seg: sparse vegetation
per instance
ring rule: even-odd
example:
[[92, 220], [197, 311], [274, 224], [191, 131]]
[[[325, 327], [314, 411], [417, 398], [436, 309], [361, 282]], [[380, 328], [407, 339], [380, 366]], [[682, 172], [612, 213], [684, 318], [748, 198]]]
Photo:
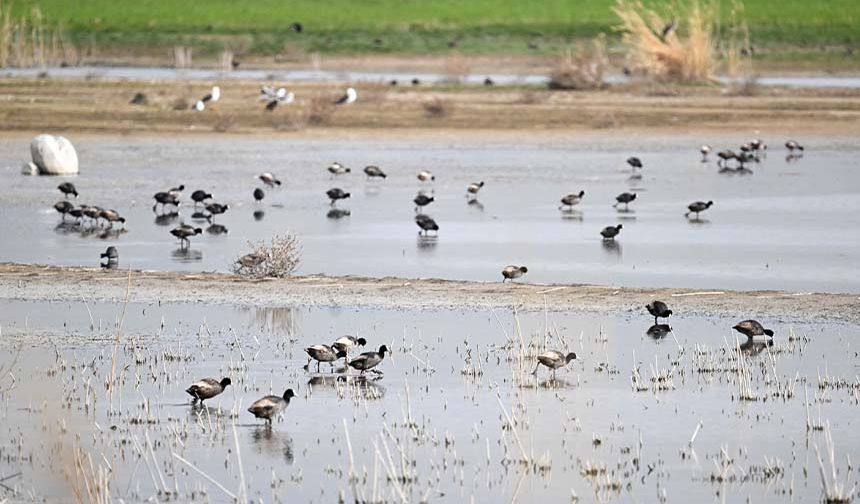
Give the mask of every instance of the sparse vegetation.
[[247, 254], [236, 259], [232, 266], [232, 271], [238, 275], [255, 278], [282, 278], [290, 276], [295, 272], [299, 265], [301, 257], [301, 248], [298, 238], [291, 234], [273, 236], [270, 244], [264, 241], [254, 242], [249, 242], [249, 247], [251, 251]]
[[561, 57], [556, 67], [550, 74], [549, 88], [559, 90], [569, 90], [598, 89], [604, 87], [604, 75], [609, 62], [607, 55], [605, 35], [601, 34], [591, 42], [590, 46], [584, 45], [573, 55], [568, 51], [565, 56]]
[[436, 97], [423, 103], [424, 115], [430, 118], [441, 118], [450, 115], [453, 109], [453, 105], [449, 102], [439, 97]]

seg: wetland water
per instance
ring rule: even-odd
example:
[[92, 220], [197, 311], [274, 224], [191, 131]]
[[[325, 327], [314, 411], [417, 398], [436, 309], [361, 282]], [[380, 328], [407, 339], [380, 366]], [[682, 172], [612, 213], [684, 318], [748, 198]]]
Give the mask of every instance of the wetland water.
[[[109, 474], [110, 497], [130, 502], [157, 500], [230, 502], [227, 492], [266, 502], [400, 501], [463, 502], [569, 502], [574, 494], [583, 502], [820, 501], [822, 490], [815, 447], [827, 458], [823, 426], [828, 425], [834, 439], [840, 480], [858, 478], [858, 468], [847, 469], [844, 456], [860, 452], [855, 420], [860, 401], [856, 379], [857, 326], [762, 320], [776, 331], [776, 345], [743, 347], [740, 362], [729, 318], [673, 318], [671, 335], [647, 335], [650, 317], [612, 317], [549, 312], [413, 311], [336, 308], [209, 306], [198, 304], [129, 304], [113, 367], [116, 322], [124, 317], [121, 303], [0, 301], [0, 476], [21, 474], [3, 482], [0, 499], [67, 502], [72, 490], [63, 473], [80, 482], [93, 473]], [[385, 375], [365, 378], [305, 368], [304, 348], [349, 333], [368, 338], [370, 348], [385, 343], [393, 352], [379, 366]], [[267, 429], [244, 410], [254, 399], [288, 387], [297, 392], [282, 421]], [[183, 389], [205, 376], [230, 376], [234, 384], [203, 408], [192, 408]], [[577, 352], [578, 358], [551, 380], [545, 368], [533, 379], [534, 355], [547, 347]], [[117, 379], [112, 395], [105, 389], [114, 368]], [[224, 491], [192, 469], [182, 459], [217, 481]], [[84, 461], [84, 471], [73, 469], [76, 452]]]
[[[163, 270], [227, 270], [232, 260], [247, 251], [247, 240], [262, 240], [289, 230], [299, 234], [304, 252], [299, 274], [424, 277], [498, 282], [503, 265], [524, 264], [530, 268], [525, 281], [719, 289], [860, 292], [860, 278], [855, 274], [860, 248], [860, 147], [851, 139], [806, 138], [806, 156], [787, 162], [782, 138], [765, 138], [771, 145], [766, 158], [746, 174], [720, 173], [715, 162], [701, 163], [697, 148], [702, 143], [734, 148], [752, 135], [715, 137], [595, 136], [545, 139], [530, 133], [515, 144], [506, 139], [436, 137], [372, 139], [367, 136], [311, 139], [216, 136], [186, 137], [72, 137], [81, 159], [81, 175], [72, 178], [82, 196], [75, 202], [114, 208], [128, 219], [127, 232], [112, 233], [66, 226], [51, 206], [62, 197], [55, 187], [63, 178], [19, 176], [20, 164], [30, 156], [27, 138], [0, 139], [0, 171], [7, 181], [0, 189], [3, 217], [0, 221], [0, 260], [61, 265], [95, 265], [107, 245], [119, 247], [121, 267]], [[232, 208], [211, 223], [192, 220], [191, 190], [205, 189]], [[437, 198], [426, 210], [441, 226], [438, 238], [418, 238], [412, 200], [420, 189]], [[157, 216], [152, 210], [152, 194], [183, 183], [186, 188], [178, 217]], [[254, 177], [265, 170], [277, 173], [285, 185], [270, 190], [262, 204], [254, 204], [250, 193], [261, 184]], [[205, 230], [183, 251], [169, 230], [184, 221]], [[325, 190], [337, 185], [353, 195], [337, 205], [352, 215], [332, 219]], [[715, 200], [699, 222], [685, 219], [686, 204], [696, 200]], [[585, 201], [572, 212], [559, 212], [560, 196], [584, 189]], [[634, 190], [639, 195], [628, 213], [611, 208], [617, 193]], [[602, 243], [598, 231], [619, 222], [625, 227], [615, 243]], [[377, 164], [390, 175], [386, 180], [368, 181], [361, 171], [368, 164]], [[334, 160], [353, 168], [353, 173], [333, 179], [324, 168]], [[644, 160], [641, 178], [632, 178], [624, 159], [635, 154]], [[475, 203], [465, 198], [465, 186], [478, 180], [486, 183]], [[420, 184], [414, 175], [425, 168], [437, 175], [433, 184]]]

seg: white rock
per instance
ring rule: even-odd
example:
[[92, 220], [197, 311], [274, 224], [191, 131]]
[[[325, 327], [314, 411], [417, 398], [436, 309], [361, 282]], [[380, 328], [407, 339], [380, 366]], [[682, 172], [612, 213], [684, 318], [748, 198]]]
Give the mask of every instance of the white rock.
[[38, 168], [33, 162], [27, 162], [22, 165], [21, 172], [24, 175], [28, 175], [30, 176], [38, 174]]
[[43, 175], [72, 175], [78, 173], [78, 158], [75, 149], [69, 140], [64, 137], [43, 134], [37, 136], [32, 140], [30, 148], [33, 162], [38, 168], [39, 173]]

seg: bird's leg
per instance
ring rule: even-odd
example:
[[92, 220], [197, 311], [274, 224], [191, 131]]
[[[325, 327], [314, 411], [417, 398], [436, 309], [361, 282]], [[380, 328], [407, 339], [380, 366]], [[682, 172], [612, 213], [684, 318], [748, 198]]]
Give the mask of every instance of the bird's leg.
[[540, 364], [538, 361], [535, 368], [531, 374], [535, 376], [537, 376], [538, 371]]
[[658, 318], [655, 314], [654, 323], [656, 326], [658, 323]]

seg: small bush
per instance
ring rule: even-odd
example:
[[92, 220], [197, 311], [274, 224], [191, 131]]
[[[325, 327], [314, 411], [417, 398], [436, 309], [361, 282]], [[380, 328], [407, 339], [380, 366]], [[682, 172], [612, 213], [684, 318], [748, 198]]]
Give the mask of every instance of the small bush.
[[285, 235], [274, 235], [269, 245], [265, 241], [253, 242], [248, 242], [251, 252], [236, 259], [232, 265], [232, 271], [236, 274], [247, 277], [258, 278], [282, 278], [291, 276], [300, 264], [301, 250], [298, 238], [294, 235], [289, 234]]
[[453, 105], [446, 101], [437, 97], [433, 99], [423, 103], [424, 112], [427, 117], [434, 118], [440, 118], [449, 115], [453, 109]]
[[556, 90], [569, 90], [598, 89], [604, 86], [604, 75], [608, 62], [605, 36], [601, 35], [593, 40], [592, 47], [581, 47], [575, 55], [568, 54], [561, 58], [557, 66], [550, 74], [549, 88]]

